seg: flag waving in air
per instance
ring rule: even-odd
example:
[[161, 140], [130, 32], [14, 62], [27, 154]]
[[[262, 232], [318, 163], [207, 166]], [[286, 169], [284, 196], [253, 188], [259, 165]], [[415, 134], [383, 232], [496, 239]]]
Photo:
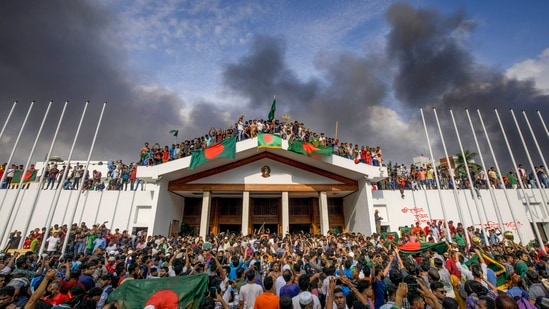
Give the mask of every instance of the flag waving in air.
[[447, 246], [446, 242], [433, 243], [415, 242], [407, 242], [407, 243], [399, 247], [400, 251], [406, 254], [419, 254], [428, 250], [434, 250], [440, 254], [442, 254], [448, 250], [448, 246]]
[[195, 275], [136, 280], [126, 280], [109, 295], [108, 302], [117, 302], [119, 308], [123, 309], [144, 308], [198, 308], [200, 303], [208, 289], [208, 278], [207, 274], [197, 274]]
[[229, 158], [234, 159], [236, 152], [236, 141], [238, 137], [234, 136], [229, 139], [224, 139], [221, 143], [196, 151], [192, 153], [191, 161], [189, 167], [190, 170], [194, 169], [199, 166], [205, 163], [214, 159], [221, 158]]
[[273, 121], [275, 117], [276, 107], [276, 97], [275, 97], [272, 103], [270, 111], [268, 115], [268, 121]]
[[178, 130], [174, 129], [175, 130], [170, 130], [170, 134], [171, 134], [175, 137], [179, 136], [178, 135]]

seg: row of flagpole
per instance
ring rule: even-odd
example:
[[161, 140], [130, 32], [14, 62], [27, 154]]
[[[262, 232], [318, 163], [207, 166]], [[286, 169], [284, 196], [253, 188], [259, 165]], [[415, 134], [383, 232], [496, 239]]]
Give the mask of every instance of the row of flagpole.
[[[448, 110], [451, 117], [461, 154], [463, 158], [472, 198], [476, 211], [476, 216], [472, 215], [470, 206], [466, 207], [469, 212], [469, 217], [473, 224], [481, 226], [486, 243], [489, 243], [487, 234], [485, 230], [486, 224], [489, 220], [484, 203], [479, 206], [479, 199], [475, 199], [474, 182], [471, 175], [457, 124], [452, 110]], [[495, 109], [495, 114], [517, 177], [525, 206], [525, 211], [532, 224], [537, 241], [540, 245], [543, 241], [537, 223], [536, 218], [532, 212], [530, 197], [526, 190], [528, 184], [523, 182], [511, 147], [497, 109]], [[543, 205], [541, 209], [545, 218], [549, 217], [548, 204], [548, 199], [537, 176], [535, 167], [518, 122], [512, 109], [510, 111], [527, 156], [530, 167], [534, 175]], [[440, 185], [428, 128], [425, 119], [423, 109], [419, 108], [429, 149], [430, 157], [440, 201], [440, 205], [446, 226], [448, 232], [448, 219]], [[476, 110], [497, 172], [501, 183], [505, 184], [501, 170], [496, 157], [480, 111]], [[487, 181], [488, 190], [500, 228], [504, 231], [509, 230], [503, 221], [502, 210], [496, 199], [493, 186]], [[486, 164], [475, 131], [469, 110], [465, 109], [471, 131], [480, 159], [483, 173], [487, 176]], [[465, 224], [465, 219], [456, 187], [454, 173], [449, 174], [460, 221]], [[526, 113], [522, 111], [524, 118], [544, 167], [547, 167], [544, 156]], [[449, 158], [447, 149], [436, 109], [432, 109], [435, 117], [445, 157]], [[516, 209], [511, 203], [506, 189], [503, 189], [505, 197], [513, 222], [517, 222]], [[539, 118], [549, 139], [549, 134], [541, 113], [537, 111]], [[516, 228], [519, 242], [526, 241], [520, 229]], [[429, 216], [432, 220], [430, 205], [427, 204]], [[449, 233], [447, 239], [452, 240]], [[465, 237], [469, 244], [469, 237]]]
[[[21, 177], [18, 184], [15, 192], [15, 196], [9, 205], [5, 205], [8, 186], [2, 197], [0, 207], [3, 213], [8, 213], [5, 217], [7, 221], [4, 227], [0, 229], [0, 243], [5, 247], [15, 220], [18, 216], [26, 189], [20, 198], [20, 192], [23, 187], [24, 177]], [[44, 251], [45, 244], [49, 234], [51, 225], [56, 211], [63, 186], [59, 185], [56, 189], [52, 202], [49, 206], [45, 222], [46, 231], [42, 238], [40, 246], [39, 253]], [[29, 117], [35, 103], [33, 100], [28, 109], [9, 157], [6, 165], [6, 169], [0, 179], [0, 184], [4, 184], [7, 174], [7, 169], [11, 167], [14, 155], [19, 145], [20, 139]], [[85, 103], [74, 139], [67, 160], [67, 164], [63, 171], [59, 184], [63, 184], [68, 177], [70, 164], [72, 156], [86, 113], [89, 101]], [[68, 103], [67, 101], [62, 109], [53, 138], [50, 145], [44, 164], [41, 171], [41, 178], [46, 177], [45, 173], [49, 158], [51, 157], [54, 145], [62, 123]], [[50, 101], [42, 118], [42, 122], [36, 136], [23, 171], [27, 171], [29, 167], [46, 120], [47, 120], [51, 106], [54, 103]], [[35, 214], [37, 204], [42, 190], [39, 188], [33, 198], [30, 212], [22, 230], [24, 238], [31, 232], [29, 227], [32, 219]], [[96, 140], [107, 103], [105, 102], [102, 108], [88, 155], [86, 163], [86, 169], [89, 168], [91, 157]], [[67, 212], [70, 208], [70, 215], [67, 234], [71, 233], [71, 228], [77, 211], [80, 195], [76, 199], [71, 207], [68, 207], [71, 202], [70, 194], [67, 200]], [[16, 100], [13, 104], [0, 133], [0, 141], [10, 120], [14, 110], [18, 102]], [[62, 255], [66, 250], [69, 237], [65, 237], [62, 249]], [[84, 185], [85, 178], [83, 174], [80, 180], [80, 189]], [[63, 213], [63, 223], [65, 220], [66, 212]]]
[[[534, 215], [531, 210], [530, 199], [526, 191], [526, 186], [521, 177], [511, 148], [496, 108], [495, 113], [511, 159], [520, 187], [526, 205], [525, 210], [527, 215], [532, 223], [538, 242], [543, 243]], [[7, 223], [1, 231], [0, 240], [4, 242], [13, 225], [13, 220], [9, 222], [15, 212], [15, 218], [19, 212], [23, 197], [18, 199], [24, 181], [21, 177], [15, 196], [8, 210], [9, 214]], [[89, 102], [86, 102], [71, 148], [67, 162], [67, 166], [64, 170], [60, 184], [65, 182], [68, 175], [72, 154], [77, 141]], [[477, 109], [478, 116], [499, 177], [499, 181], [504, 184], [503, 175], [498, 163], [480, 111]], [[62, 186], [58, 186], [46, 217], [47, 234], [59, 202]], [[31, 102], [7, 163], [7, 168], [11, 167], [11, 162], [18, 146], [19, 141], [35, 102]], [[36, 146], [52, 103], [50, 101], [26, 163], [24, 171], [28, 169]], [[434, 174], [442, 211], [447, 230], [449, 230], [446, 209], [441, 190], [437, 169], [433, 168]], [[500, 228], [506, 231], [507, 227], [503, 222], [502, 216], [492, 188], [488, 182], [488, 188]], [[459, 195], [453, 173], [450, 173], [452, 187], [460, 221], [464, 223], [465, 219], [459, 199]], [[511, 113], [530, 165], [531, 170], [535, 173], [535, 169], [529, 151], [512, 108]], [[465, 109], [484, 172], [487, 176], [486, 165], [475, 132], [473, 124], [468, 109]], [[479, 225], [484, 228], [488, 218], [483, 204], [480, 208], [477, 200], [473, 198]], [[104, 103], [96, 128], [93, 140], [88, 153], [86, 168], [88, 168], [93, 150], [101, 123], [106, 104]], [[536, 137], [524, 110], [523, 115], [533, 139], [537, 150], [545, 167], [547, 165]], [[30, 214], [23, 230], [25, 237], [29, 232], [29, 225], [34, 214], [41, 191], [34, 196]], [[429, 148], [431, 164], [435, 167], [435, 160], [423, 111], [420, 109], [422, 119]], [[50, 158], [52, 153], [54, 144], [62, 122], [68, 102], [65, 102], [47, 157]], [[448, 153], [436, 109], [433, 109], [445, 156], [448, 158]], [[544, 205], [541, 209], [545, 218], [549, 215], [546, 192], [542, 190], [541, 183], [538, 187]], [[466, 160], [465, 154], [452, 109], [450, 113], [462, 156]], [[80, 195], [78, 195], [74, 207], [66, 209], [71, 209], [69, 221], [69, 234], [75, 217]], [[507, 201], [507, 205], [514, 222], [517, 222], [515, 210], [510, 201], [507, 190], [503, 190]], [[1, 139], [18, 102], [14, 102], [0, 133]], [[464, 161], [471, 192], [475, 196], [472, 179], [467, 162]], [[549, 134], [541, 113], [537, 111], [539, 118], [549, 139]], [[45, 241], [49, 235], [45, 234], [41, 243], [40, 252], [44, 250]], [[519, 228], [516, 229], [517, 235], [521, 242], [525, 240]], [[3, 207], [8, 193], [4, 193], [0, 206]], [[474, 222], [470, 207], [466, 207], [469, 213], [470, 220]], [[0, 179], [0, 183], [4, 183], [7, 173], [5, 172]], [[432, 219], [431, 206], [427, 205], [429, 216]], [[63, 244], [63, 254], [67, 246], [67, 237]], [[80, 188], [84, 183], [85, 179], [83, 176], [80, 180]], [[43, 176], [47, 165], [44, 165], [41, 175]], [[71, 203], [70, 195], [66, 204]], [[484, 231], [485, 241], [489, 241]], [[80, 218], [82, 220], [83, 209]], [[466, 237], [468, 243], [470, 238]], [[116, 208], [113, 219], [116, 213]]]

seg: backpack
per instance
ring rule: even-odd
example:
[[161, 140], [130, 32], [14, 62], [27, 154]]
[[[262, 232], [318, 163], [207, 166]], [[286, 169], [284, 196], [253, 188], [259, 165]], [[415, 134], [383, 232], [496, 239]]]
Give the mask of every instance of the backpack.
[[519, 308], [520, 309], [537, 309], [537, 307], [536, 306], [531, 304], [527, 299], [521, 296], [515, 296], [514, 299], [516, 301]]

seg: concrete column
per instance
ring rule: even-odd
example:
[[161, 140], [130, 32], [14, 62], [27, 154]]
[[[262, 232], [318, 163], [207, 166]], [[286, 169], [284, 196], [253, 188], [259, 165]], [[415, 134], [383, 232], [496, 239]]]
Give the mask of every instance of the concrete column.
[[207, 191], [206, 190], [203, 194], [202, 208], [200, 224], [200, 230], [199, 234], [204, 240], [209, 231], [210, 207], [211, 209], [211, 192]]
[[323, 191], [319, 193], [319, 203], [320, 225], [320, 231], [323, 235], [327, 235], [329, 231], [329, 215], [328, 211], [327, 192]]
[[248, 235], [249, 233], [249, 219], [250, 199], [250, 193], [249, 191], [245, 191], [243, 192], [242, 215], [242, 223], [241, 230], [243, 235]]
[[289, 232], [289, 197], [288, 192], [282, 192], [282, 234], [285, 235]]

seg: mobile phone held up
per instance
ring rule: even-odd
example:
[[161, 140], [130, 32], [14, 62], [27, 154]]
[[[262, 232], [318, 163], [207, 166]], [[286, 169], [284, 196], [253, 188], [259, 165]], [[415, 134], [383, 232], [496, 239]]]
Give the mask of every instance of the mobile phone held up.
[[217, 297], [217, 289], [215, 287], [211, 287], [210, 290], [210, 297], [214, 298], [215, 300]]

